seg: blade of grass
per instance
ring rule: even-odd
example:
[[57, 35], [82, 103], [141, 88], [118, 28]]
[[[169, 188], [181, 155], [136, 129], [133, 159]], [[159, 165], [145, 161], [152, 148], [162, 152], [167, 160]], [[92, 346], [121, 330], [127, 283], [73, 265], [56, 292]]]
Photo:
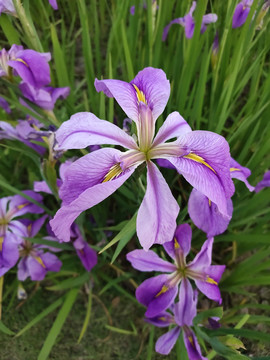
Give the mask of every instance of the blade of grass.
[[70, 312], [78, 294], [79, 289], [77, 288], [75, 289], [71, 289], [68, 293], [65, 300], [63, 305], [60, 310], [52, 327], [50, 330], [48, 335], [46, 339], [38, 356], [37, 360], [46, 360], [48, 357], [63, 326]]
[[19, 337], [39, 322], [45, 317], [48, 315], [61, 305], [63, 302], [64, 297], [61, 297], [54, 302], [48, 307], [39, 314], [32, 320], [22, 329], [15, 335], [15, 337]]
[[91, 314], [92, 304], [92, 291], [90, 287], [88, 298], [88, 302], [87, 307], [86, 314], [82, 329], [79, 336], [77, 343], [79, 344], [81, 341], [86, 331], [89, 324]]

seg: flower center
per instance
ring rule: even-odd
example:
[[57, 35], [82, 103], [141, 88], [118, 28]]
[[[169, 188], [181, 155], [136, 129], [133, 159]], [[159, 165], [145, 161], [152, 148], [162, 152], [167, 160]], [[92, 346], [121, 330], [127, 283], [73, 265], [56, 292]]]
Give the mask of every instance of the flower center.
[[19, 253], [20, 253], [20, 256], [23, 257], [29, 256], [33, 250], [33, 246], [31, 242], [26, 240], [25, 240], [21, 246], [22, 246], [22, 247]]
[[2, 225], [6, 225], [10, 222], [5, 218], [0, 218], [0, 226]]

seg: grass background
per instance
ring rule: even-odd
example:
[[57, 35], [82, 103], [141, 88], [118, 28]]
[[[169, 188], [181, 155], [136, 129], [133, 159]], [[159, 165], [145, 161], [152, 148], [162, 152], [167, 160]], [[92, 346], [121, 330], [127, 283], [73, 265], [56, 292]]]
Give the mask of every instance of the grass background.
[[[143, 7], [141, 1], [80, 0], [76, 1], [58, 0], [59, 10], [54, 12], [46, 0], [13, 0], [18, 12], [18, 19], [3, 14], [0, 18], [0, 46], [8, 49], [14, 42], [39, 51], [52, 52], [51, 72], [52, 86], [70, 86], [72, 94], [64, 101], [59, 101], [53, 112], [46, 112], [34, 106], [40, 120], [47, 126], [52, 124], [57, 126], [78, 111], [91, 111], [101, 118], [121, 125], [125, 116], [115, 101], [94, 90], [94, 78], [114, 78], [130, 81], [138, 71], [147, 66], [159, 67], [165, 71], [171, 84], [171, 95], [165, 112], [158, 120], [158, 128], [170, 112], [179, 111], [193, 129], [212, 130], [225, 136], [231, 147], [231, 155], [243, 165], [251, 169], [250, 183], [255, 185], [270, 166], [270, 138], [269, 16], [265, 16], [263, 26], [258, 31], [256, 20], [260, 15], [261, 2], [254, 0], [247, 22], [240, 29], [231, 29], [231, 23], [236, 1], [198, 1], [195, 16], [196, 25], [193, 38], [189, 40], [184, 37], [184, 29], [174, 24], [165, 43], [161, 41], [163, 28], [171, 20], [187, 13], [192, 1], [158, 0], [158, 10], [154, 11], [151, 0], [147, 0], [147, 8]], [[15, 271], [4, 279], [3, 324], [16, 333], [63, 295], [63, 302], [18, 339], [4, 333], [0, 340], [3, 359], [63, 359], [68, 357], [78, 359], [158, 359], [163, 358], [153, 352], [154, 341], [162, 331], [154, 330], [142, 321], [143, 310], [134, 298], [134, 288], [130, 281], [142, 282], [146, 276], [131, 269], [125, 261], [125, 253], [138, 246], [135, 234], [134, 215], [144, 195], [136, 176], [109, 199], [82, 215], [79, 220], [87, 239], [99, 251], [108, 243], [108, 249], [99, 256], [99, 264], [91, 276], [91, 282], [72, 253], [68, 252], [62, 255], [64, 266], [58, 278], [51, 275], [31, 297], [17, 309]], [[243, 355], [269, 358], [270, 351], [266, 337], [269, 330], [269, 273], [270, 261], [269, 256], [270, 188], [256, 194], [250, 193], [242, 183], [235, 182], [236, 192], [233, 198], [234, 215], [227, 232], [215, 238], [214, 263], [226, 263], [227, 269], [221, 284], [224, 301], [223, 327], [242, 340], [247, 350], [239, 349]], [[0, 172], [1, 198], [32, 187], [33, 180], [50, 179], [36, 153], [18, 142], [5, 141], [0, 143]], [[187, 200], [192, 187], [172, 171], [161, 169], [181, 207], [178, 222], [190, 222], [187, 213]], [[14, 124], [16, 120], [24, 117], [30, 111], [19, 103], [19, 94], [16, 83], [11, 85], [1, 78], [1, 96], [9, 100], [12, 110], [11, 116], [1, 112], [1, 119]], [[90, 324], [80, 344], [76, 345], [90, 302], [85, 288], [94, 280], [93, 294], [98, 295], [112, 318], [112, 326], [102, 305], [93, 296]], [[204, 12], [216, 12], [219, 18], [218, 22], [209, 26], [205, 34], [200, 35], [200, 23]], [[239, 358], [212, 341], [211, 345], [220, 355], [213, 354], [207, 344], [208, 358]], [[198, 250], [206, 236], [193, 226], [193, 248]], [[52, 214], [60, 206], [51, 195], [45, 198], [45, 204]], [[169, 358], [185, 359], [186, 355], [180, 342]], [[212, 44], [217, 30], [219, 35], [219, 52], [215, 59], [212, 54]], [[200, 297], [199, 310], [203, 311], [214, 305]], [[29, 294], [33, 291], [33, 285], [29, 280], [24, 286]], [[222, 344], [227, 341], [227, 348], [232, 349], [234, 345], [228, 346], [228, 338], [222, 337], [217, 340]], [[82, 153], [74, 151], [66, 153], [63, 159]], [[128, 9], [135, 4], [135, 15], [131, 16]], [[113, 237], [103, 231], [110, 225]], [[55, 286], [54, 291], [45, 290], [45, 286]], [[145, 175], [140, 173], [141, 183], [145, 184]], [[116, 270], [107, 265], [113, 259]], [[99, 339], [111, 335], [104, 343]], [[95, 227], [89, 220], [91, 216], [95, 221]], [[1, 325], [2, 332], [10, 332]], [[115, 327], [110, 332], [107, 325]], [[51, 355], [45, 352], [51, 347]]]

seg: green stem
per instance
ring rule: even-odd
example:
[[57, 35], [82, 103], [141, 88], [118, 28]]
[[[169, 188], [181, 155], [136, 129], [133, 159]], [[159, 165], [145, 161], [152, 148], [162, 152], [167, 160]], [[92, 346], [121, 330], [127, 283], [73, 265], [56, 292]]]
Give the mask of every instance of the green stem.
[[0, 277], [0, 321], [2, 317], [2, 300], [3, 290], [4, 276]]
[[16, 12], [21, 23], [24, 31], [32, 47], [36, 50], [40, 52], [43, 52], [42, 46], [33, 27], [31, 23], [28, 19], [25, 11], [23, 6], [21, 2], [21, 0], [13, 0], [13, 3], [15, 7], [16, 11]]

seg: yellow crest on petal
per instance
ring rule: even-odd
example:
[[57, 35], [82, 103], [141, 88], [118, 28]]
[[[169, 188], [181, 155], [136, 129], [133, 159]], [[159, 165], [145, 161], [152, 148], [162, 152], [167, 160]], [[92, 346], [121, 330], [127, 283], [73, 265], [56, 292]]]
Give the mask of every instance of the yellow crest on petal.
[[102, 182], [103, 182], [103, 183], [114, 179], [120, 175], [123, 171], [119, 163], [118, 163], [114, 165], [110, 168], [109, 172], [105, 175], [105, 176]]
[[19, 205], [18, 204], [17, 209], [20, 210], [30, 204], [28, 203], [24, 203], [24, 204]]
[[42, 259], [40, 258], [42, 257], [36, 256], [34, 257], [37, 262], [44, 268], [46, 268], [46, 267]]
[[230, 167], [230, 172], [237, 171], [242, 171], [240, 169], [232, 167], [231, 169]]
[[216, 175], [216, 171], [207, 163], [205, 161], [202, 157], [193, 153], [190, 153], [190, 154], [183, 156], [183, 157], [194, 161], [200, 163], [204, 165], [214, 172]]
[[29, 67], [27, 63], [22, 59], [20, 58], [16, 58], [18, 59], [14, 60], [22, 63], [26, 66]]
[[147, 106], [147, 100], [146, 102], [145, 94], [140, 90], [139, 89], [135, 84], [133, 84], [134, 88], [135, 88], [138, 101], [138, 102], [142, 102], [146, 104]]
[[0, 251], [2, 251], [3, 241], [4, 241], [4, 237], [1, 236], [0, 239]]
[[165, 285], [163, 285], [161, 290], [155, 295], [155, 298], [159, 297], [160, 295], [168, 291], [169, 289], [169, 287]]
[[208, 276], [207, 277], [206, 282], [207, 282], [211, 284], [218, 285], [218, 283], [213, 279]]

